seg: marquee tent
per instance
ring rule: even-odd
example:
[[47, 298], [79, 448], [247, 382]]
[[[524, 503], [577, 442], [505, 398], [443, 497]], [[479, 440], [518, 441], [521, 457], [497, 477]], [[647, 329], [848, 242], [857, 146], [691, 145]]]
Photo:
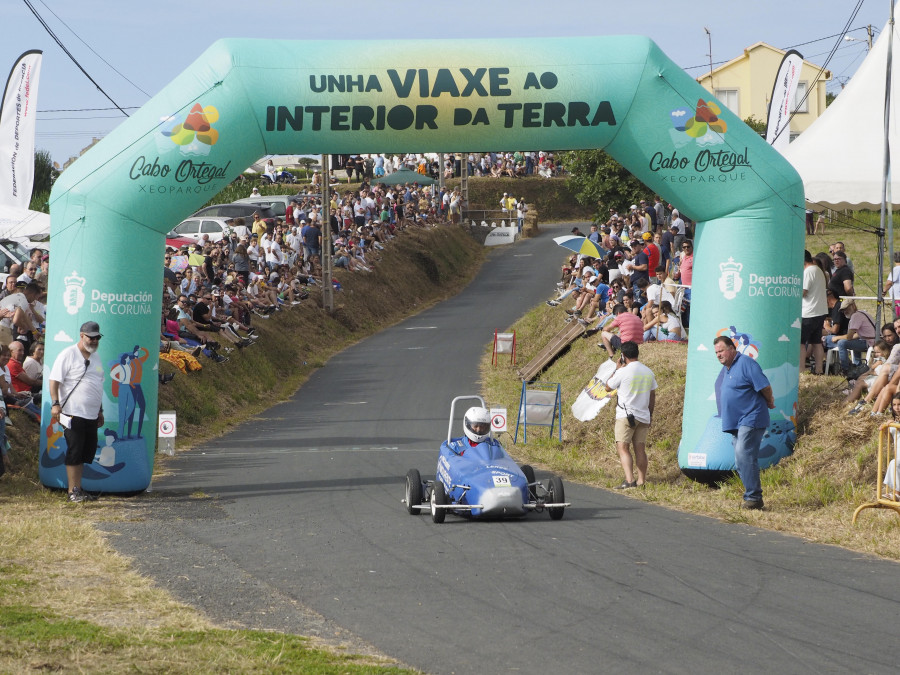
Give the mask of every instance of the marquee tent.
[[891, 109], [890, 130], [892, 175], [891, 186], [892, 203], [896, 206], [900, 205], [900, 99], [900, 44], [896, 25], [893, 30], [886, 24], [873, 48], [848, 84], [818, 120], [789, 145], [784, 155], [801, 176], [808, 205], [812, 210], [863, 208], [877, 210], [881, 207], [884, 166], [884, 108], [886, 85], [886, 72], [889, 42], [893, 42], [893, 75], [891, 85]]
[[50, 218], [48, 214], [12, 206], [0, 205], [0, 237], [33, 237], [50, 234]]

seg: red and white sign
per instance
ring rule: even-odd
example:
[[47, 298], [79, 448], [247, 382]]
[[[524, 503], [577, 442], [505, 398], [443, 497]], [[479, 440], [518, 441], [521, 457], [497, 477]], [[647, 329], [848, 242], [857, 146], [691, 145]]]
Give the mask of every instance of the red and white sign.
[[507, 431], [507, 410], [503, 408], [490, 409], [492, 431], [496, 433], [505, 432]]
[[176, 419], [176, 414], [172, 412], [159, 413], [158, 437], [163, 438], [175, 438], [177, 434]]

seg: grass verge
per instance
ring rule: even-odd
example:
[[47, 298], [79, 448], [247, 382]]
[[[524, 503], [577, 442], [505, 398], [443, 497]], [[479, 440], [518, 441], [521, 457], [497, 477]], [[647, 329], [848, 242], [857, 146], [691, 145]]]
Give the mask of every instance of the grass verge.
[[[98, 521], [135, 517], [126, 498], [110, 498], [84, 505], [69, 505], [64, 494], [43, 489], [37, 479], [39, 428], [25, 417], [14, 413], [14, 426], [9, 430], [14, 471], [0, 479], [0, 643], [0, 672], [206, 673], [219, 672], [264, 673], [375, 673], [400, 671], [398, 665], [374, 655], [353, 655], [303, 637], [258, 631], [222, 629], [131, 570], [129, 560], [117, 554], [95, 527]], [[178, 411], [180, 449], [220, 434], [292, 394], [313, 371], [346, 346], [458, 292], [476, 272], [485, 252], [462, 227], [410, 231], [390, 243], [372, 274], [337, 272], [344, 290], [336, 295], [336, 311], [330, 316], [322, 311], [316, 292], [305, 304], [256, 322], [261, 339], [220, 366], [203, 358], [204, 370], [188, 375], [178, 374], [171, 384], [160, 388], [159, 407]], [[156, 473], [166, 472], [165, 458], [158, 455]], [[161, 372], [175, 372], [167, 362], [160, 362]]]
[[[653, 343], [641, 346], [641, 361], [655, 372], [659, 387], [653, 425], [648, 439], [649, 483], [642, 491], [629, 491], [627, 495], [681, 510], [754, 525], [889, 558], [900, 559], [900, 516], [888, 509], [864, 510], [854, 527], [851, 522], [854, 510], [862, 503], [874, 500], [877, 481], [877, 450], [878, 426], [887, 419], [845, 415], [842, 378], [801, 374], [799, 401], [798, 439], [794, 454], [761, 474], [767, 510], [744, 513], [738, 509], [743, 487], [736, 477], [713, 489], [684, 478], [677, 465], [677, 450], [680, 439], [687, 345]], [[540, 376], [541, 381], [561, 383], [563, 396], [563, 443], [548, 439], [547, 429], [530, 432], [528, 444], [513, 444], [511, 435], [500, 439], [517, 459], [558, 472], [568, 479], [610, 489], [622, 481], [622, 472], [613, 441], [614, 406], [605, 407], [594, 421], [581, 423], [572, 416], [570, 406], [606, 355], [597, 347], [598, 335], [578, 340]], [[869, 295], [876, 286], [875, 237], [858, 231], [844, 229], [806, 239], [812, 255], [827, 249], [830, 242], [843, 240], [856, 268], [858, 295]], [[519, 364], [526, 364], [563, 325], [560, 309], [540, 305], [515, 324]], [[517, 411], [522, 387], [513, 366], [491, 367], [489, 349], [482, 362], [484, 393], [490, 404]], [[874, 303], [866, 303], [866, 309], [874, 309]]]

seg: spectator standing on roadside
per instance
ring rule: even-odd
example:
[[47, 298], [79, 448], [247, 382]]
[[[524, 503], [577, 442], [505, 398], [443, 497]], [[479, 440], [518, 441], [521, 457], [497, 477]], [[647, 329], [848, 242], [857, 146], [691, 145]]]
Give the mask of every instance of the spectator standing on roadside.
[[801, 333], [800, 339], [801, 347], [800, 364], [803, 369], [811, 352], [814, 359], [814, 374], [821, 375], [823, 371], [824, 347], [822, 343], [822, 336], [825, 319], [828, 314], [828, 307], [826, 297], [826, 289], [827, 285], [823, 271], [814, 262], [810, 252], [806, 249], [804, 262]]
[[713, 342], [717, 359], [723, 366], [715, 383], [715, 393], [718, 411], [723, 431], [731, 435], [735, 454], [735, 465], [744, 487], [744, 493], [741, 508], [752, 510], [762, 509], [764, 505], [760, 477], [759, 458], [760, 444], [770, 422], [768, 410], [775, 407], [772, 388], [760, 365], [753, 358], [738, 353], [732, 340], [726, 336], [717, 336]]
[[84, 464], [92, 463], [98, 446], [98, 428], [104, 425], [102, 404], [104, 369], [97, 351], [102, 336], [97, 322], [89, 321], [81, 325], [79, 341], [59, 353], [52, 367], [49, 378], [49, 392], [52, 400], [51, 415], [53, 422], [59, 422], [63, 427], [67, 447], [65, 460], [68, 488], [68, 498], [70, 502], [82, 502], [91, 498], [83, 491], [81, 484]]
[[[627, 341], [621, 344], [621, 354], [616, 370], [605, 384], [606, 392], [617, 390], [615, 433], [616, 447], [625, 476], [624, 481], [615, 489], [626, 489], [644, 486], [646, 481], [648, 464], [646, 450], [646, 442], [655, 405], [655, 392], [657, 385], [653, 372], [646, 366], [638, 361], [639, 355], [638, 345], [632, 341]], [[634, 456], [632, 457], [630, 446], [633, 446]]]
[[844, 251], [840, 250], [835, 252], [833, 256], [833, 262], [835, 267], [830, 281], [828, 287], [832, 289], [836, 296], [841, 297], [854, 295], [854, 275], [847, 263], [847, 257]]

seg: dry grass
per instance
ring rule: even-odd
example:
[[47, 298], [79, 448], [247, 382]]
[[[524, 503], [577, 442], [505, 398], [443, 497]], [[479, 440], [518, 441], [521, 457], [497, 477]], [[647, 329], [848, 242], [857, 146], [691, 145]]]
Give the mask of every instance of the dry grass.
[[[874, 499], [877, 482], [877, 440], [879, 424], [886, 419], [845, 415], [841, 378], [801, 375], [798, 439], [794, 455], [762, 473], [766, 511], [745, 513], [738, 510], [742, 489], [737, 477], [713, 489], [687, 480], [678, 469], [677, 454], [682, 419], [684, 376], [687, 354], [685, 345], [652, 343], [641, 347], [641, 360], [655, 372], [659, 386], [654, 421], [649, 440], [649, 484], [641, 491], [629, 492], [630, 496], [681, 510], [759, 526], [900, 560], [900, 516], [889, 510], [864, 510], [855, 526], [850, 523], [856, 506]], [[572, 416], [570, 405], [607, 355], [597, 347], [597, 335], [577, 341], [539, 377], [542, 382], [561, 382], [563, 395], [563, 443], [548, 439], [546, 428], [530, 432], [528, 444], [512, 444], [512, 437], [502, 439], [520, 460], [544, 466], [574, 480], [601, 487], [611, 487], [621, 482], [622, 472], [614, 446], [612, 405], [604, 408], [593, 422], [581, 423]], [[516, 323], [520, 364], [526, 364], [563, 325], [559, 310], [540, 306]], [[823, 239], [818, 237], [807, 242], [814, 254], [834, 240], [843, 239], [856, 267], [858, 294], [874, 287], [875, 268], [872, 236], [856, 232], [841, 231]], [[514, 366], [491, 367], [489, 352], [481, 362], [487, 400], [515, 412], [522, 391]]]
[[[71, 505], [63, 493], [46, 490], [37, 483], [38, 426], [18, 413], [13, 413], [15, 426], [9, 429], [15, 470], [0, 481], [0, 622], [0, 673], [53, 672], [243, 673], [314, 672], [318, 673], [399, 672], [395, 663], [372, 656], [346, 655], [338, 645], [326, 645], [293, 635], [215, 628], [201, 613], [172, 599], [167, 592], [133, 571], [128, 560], [117, 554], [94, 525], [101, 520], [141, 517], [140, 506], [125, 498], [106, 497], [99, 502]], [[408, 233], [389, 246], [373, 274], [337, 274], [345, 289], [336, 296], [337, 310], [332, 317], [321, 311], [315, 293], [306, 305], [276, 314], [271, 320], [257, 322], [261, 340], [222, 366], [209, 363], [201, 372], [180, 376], [160, 390], [159, 407], [179, 412], [179, 444], [180, 448], [221, 433], [291, 394], [310, 374], [347, 345], [457, 292], [476, 271], [485, 251], [462, 228], [446, 227]], [[156, 475], [166, 471], [165, 459], [157, 459]], [[170, 372], [171, 365], [161, 362], [162, 372]]]

